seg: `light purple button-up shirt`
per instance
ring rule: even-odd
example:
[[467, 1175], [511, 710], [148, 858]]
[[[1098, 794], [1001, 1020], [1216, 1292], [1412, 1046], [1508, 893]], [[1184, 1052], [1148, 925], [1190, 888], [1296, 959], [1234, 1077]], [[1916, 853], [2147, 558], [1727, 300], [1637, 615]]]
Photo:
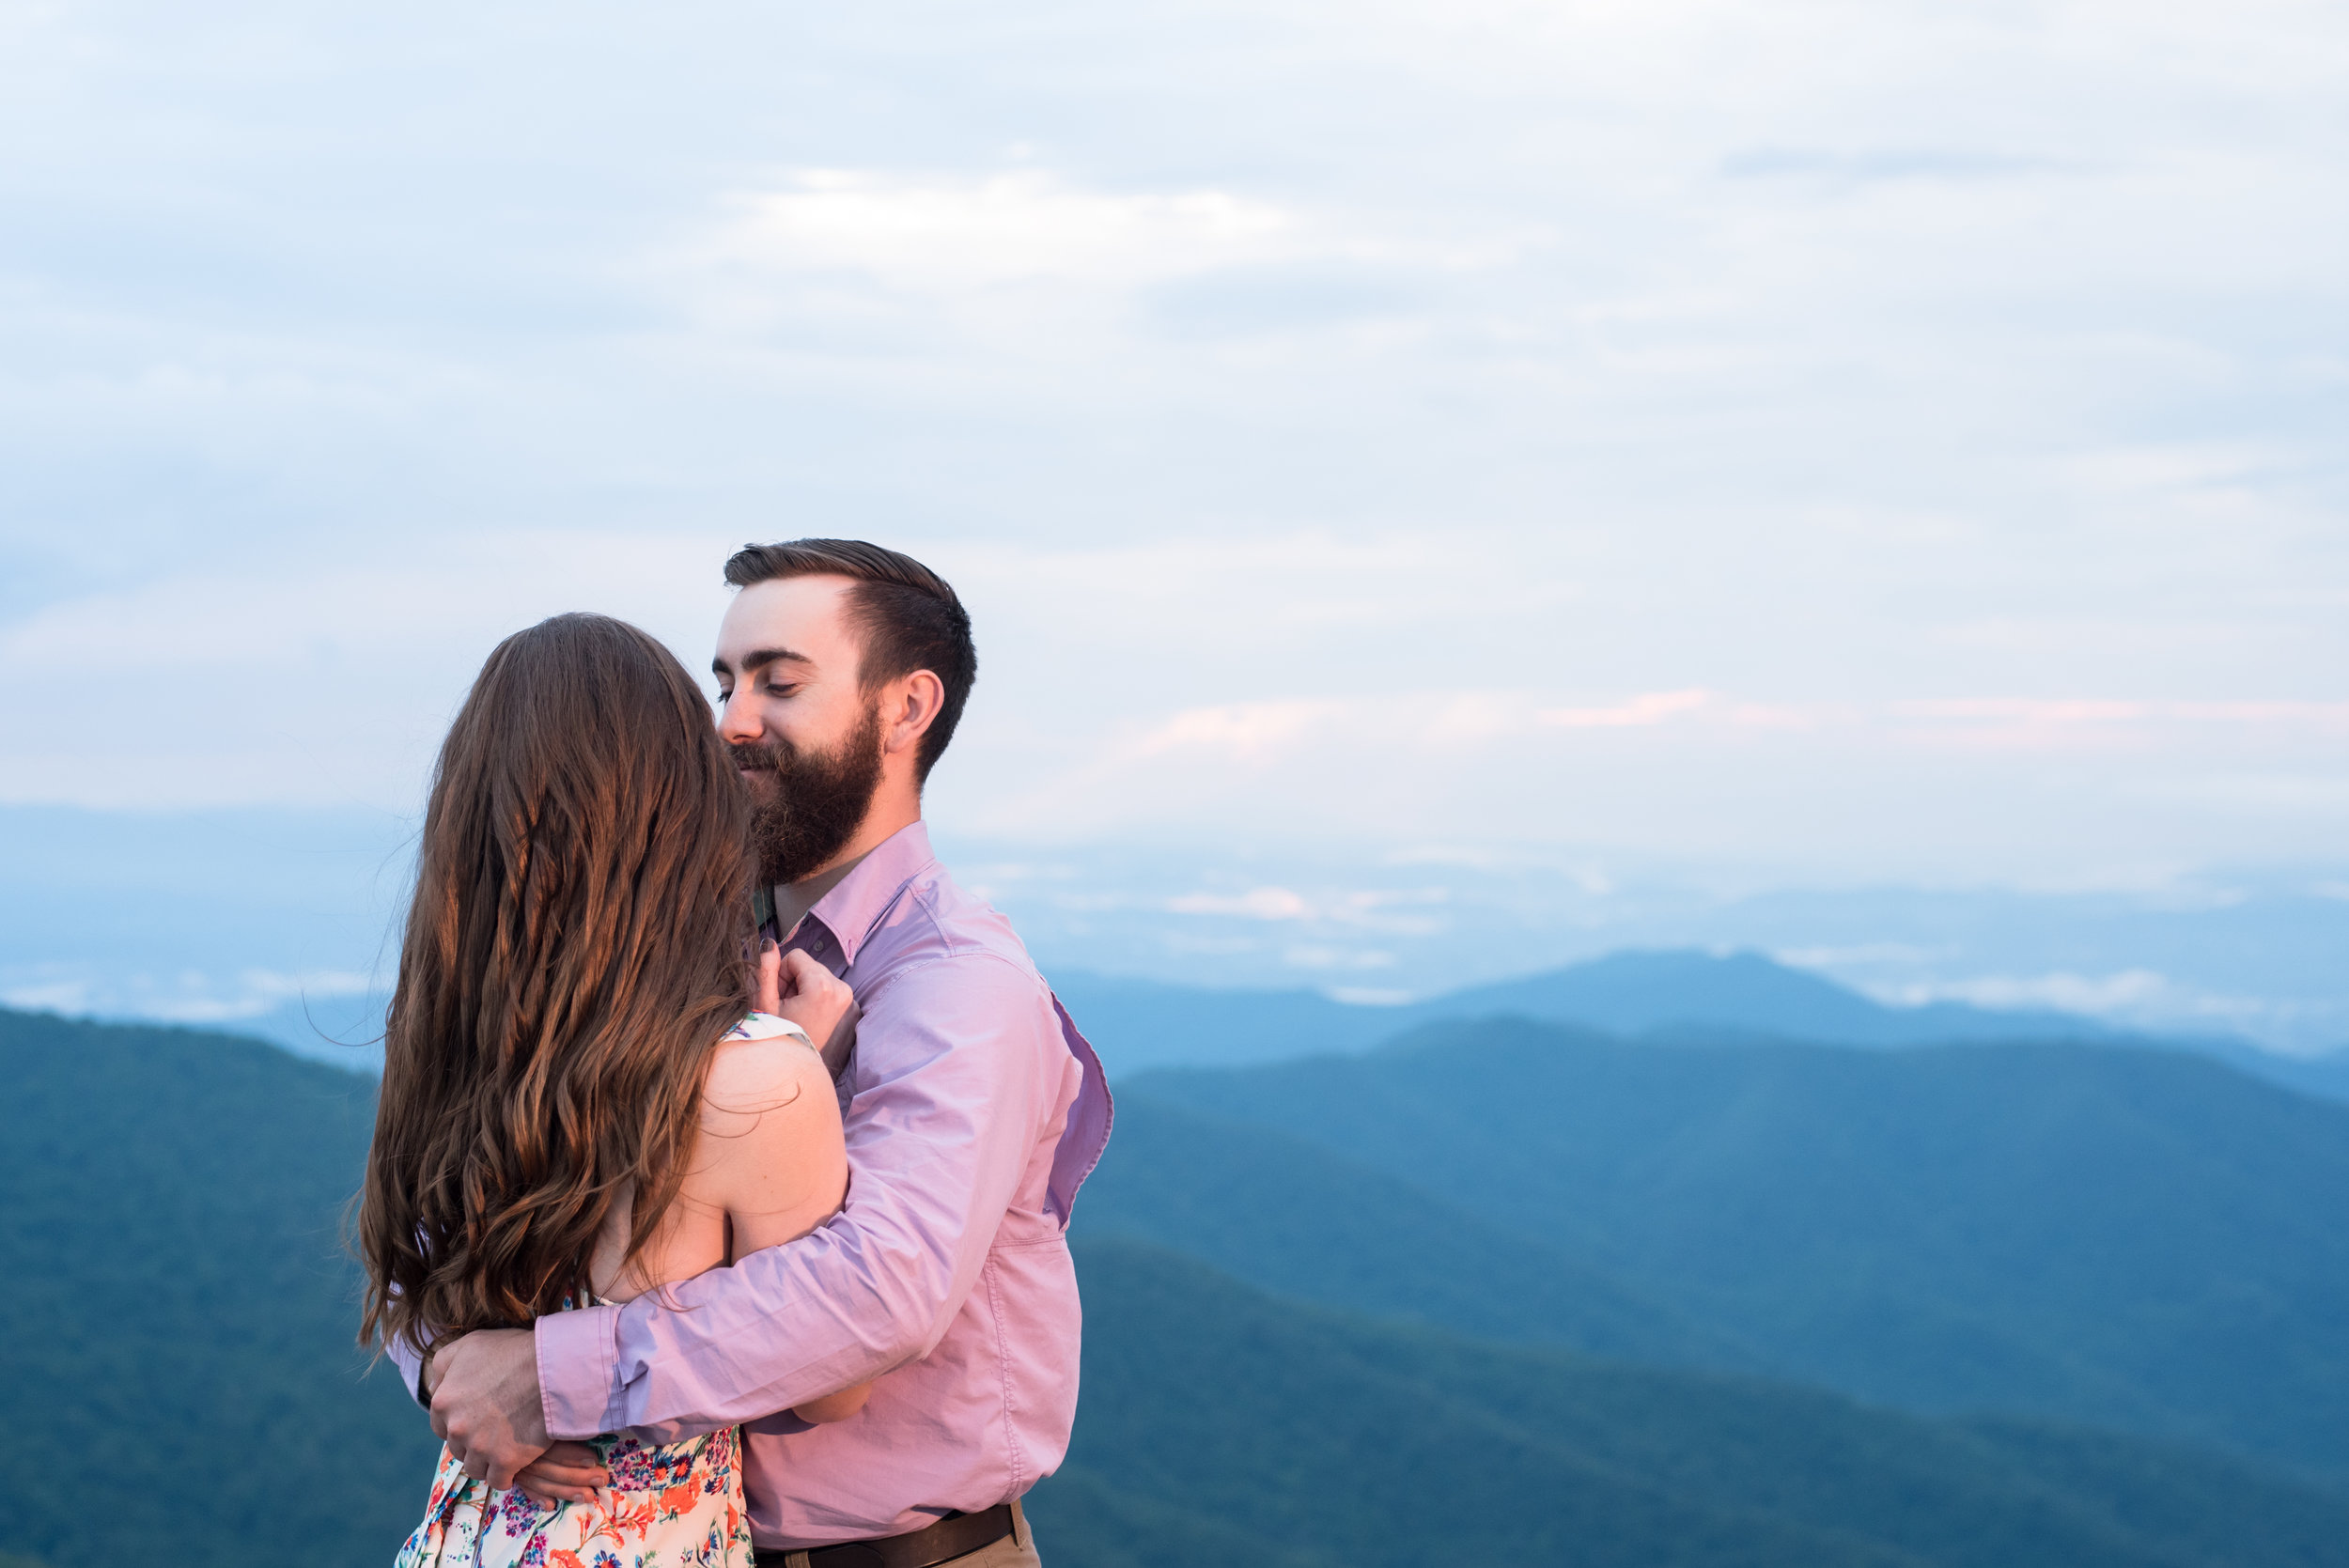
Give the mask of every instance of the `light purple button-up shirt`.
[[[809, 1235], [616, 1306], [541, 1317], [535, 1337], [549, 1433], [569, 1438], [633, 1428], [659, 1439], [743, 1422], [753, 1536], [761, 1548], [791, 1549], [921, 1529], [948, 1510], [978, 1512], [1019, 1496], [1058, 1466], [1068, 1441], [1077, 1398], [1081, 1312], [1065, 1231], [1076, 1193], [1109, 1138], [1112, 1106], [1098, 1060], [1062, 1011], [1003, 917], [953, 883], [916, 822], [876, 847], [802, 919], [790, 940], [851, 985], [861, 1010], [854, 1049], [841, 1080], [851, 1184], [842, 1211]], [[845, 1421], [813, 1427], [787, 1413], [798, 1403], [878, 1378], [866, 1409]]]

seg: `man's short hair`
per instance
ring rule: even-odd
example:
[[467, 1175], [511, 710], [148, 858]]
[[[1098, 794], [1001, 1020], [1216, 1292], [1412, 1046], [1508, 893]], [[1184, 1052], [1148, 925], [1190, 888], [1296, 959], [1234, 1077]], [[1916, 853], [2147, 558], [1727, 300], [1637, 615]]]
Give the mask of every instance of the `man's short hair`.
[[852, 624], [862, 638], [860, 682], [867, 691], [919, 670], [931, 670], [944, 688], [940, 713], [924, 736], [916, 759], [917, 782], [924, 782], [951, 739], [975, 679], [977, 661], [969, 616], [952, 587], [940, 575], [908, 555], [860, 540], [810, 538], [766, 545], [748, 544], [725, 562], [724, 580], [735, 588], [806, 575], [839, 575], [856, 581], [848, 600]]

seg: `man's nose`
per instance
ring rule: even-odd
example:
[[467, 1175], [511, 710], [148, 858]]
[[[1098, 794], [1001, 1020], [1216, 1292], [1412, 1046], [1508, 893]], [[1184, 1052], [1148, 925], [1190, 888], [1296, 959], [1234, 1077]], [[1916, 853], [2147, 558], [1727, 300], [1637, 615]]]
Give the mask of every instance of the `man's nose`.
[[718, 726], [722, 739], [731, 743], [744, 743], [761, 739], [764, 729], [744, 689], [739, 688], [721, 706]]

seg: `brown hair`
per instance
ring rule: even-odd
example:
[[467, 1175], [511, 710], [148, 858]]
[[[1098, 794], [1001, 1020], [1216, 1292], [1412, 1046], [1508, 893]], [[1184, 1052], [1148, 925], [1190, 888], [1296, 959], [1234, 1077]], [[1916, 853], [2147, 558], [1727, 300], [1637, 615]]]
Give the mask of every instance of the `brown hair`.
[[709, 1053], [748, 1008], [748, 801], [703, 697], [675, 657], [643, 630], [606, 616], [566, 613], [507, 638], [490, 657], [446, 737], [434, 774], [394, 999], [387, 1017], [384, 1072], [355, 1238], [368, 1276], [361, 1336], [413, 1344], [477, 1327], [520, 1325], [588, 1295], [594, 1245], [615, 1202], [631, 1194], [630, 1257], [649, 1240], [683, 1182]]
[[952, 737], [975, 679], [977, 661], [970, 617], [951, 586], [937, 573], [908, 555], [863, 541], [816, 538], [764, 545], [747, 545], [725, 562], [724, 582], [739, 589], [764, 582], [810, 575], [841, 575], [856, 581], [848, 604], [862, 641], [860, 682], [868, 692], [892, 680], [926, 669], [938, 675], [944, 691], [940, 713], [924, 737], [916, 760], [917, 782], [924, 782]]

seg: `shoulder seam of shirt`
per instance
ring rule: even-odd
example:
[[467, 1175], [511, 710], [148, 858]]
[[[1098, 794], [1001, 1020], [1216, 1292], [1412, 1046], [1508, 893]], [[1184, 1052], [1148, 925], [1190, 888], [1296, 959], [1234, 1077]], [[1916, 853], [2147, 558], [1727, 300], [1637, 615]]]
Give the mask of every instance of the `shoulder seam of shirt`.
[[988, 942], [961, 934], [941, 915], [941, 893], [952, 880], [941, 864], [934, 861], [900, 888], [863, 939], [868, 941], [898, 902], [910, 897], [929, 924], [938, 942], [945, 949], [944, 956], [984, 954], [1004, 957], [1001, 948]]
[[[887, 921], [891, 912], [910, 894], [919, 899], [919, 889], [926, 876], [943, 869], [934, 858], [905, 877], [878, 907], [862, 930], [855, 935], [856, 949], [860, 955]], [[936, 877], [933, 874], [926, 878], [934, 885]], [[834, 931], [835, 939], [844, 934]]]
[[910, 975], [928, 969], [960, 961], [978, 959], [1000, 964], [1036, 987], [1039, 995], [1049, 999], [1051, 993], [1039, 972], [1017, 962], [1009, 955], [988, 946], [974, 943], [897, 968], [891, 969], [875, 979], [872, 989], [879, 991]]
[[986, 951], [983, 944], [959, 942], [941, 917], [938, 906], [941, 884], [941, 877], [933, 876], [919, 885], [909, 889], [940, 940], [945, 944], [949, 956], [967, 948], [972, 951]]

